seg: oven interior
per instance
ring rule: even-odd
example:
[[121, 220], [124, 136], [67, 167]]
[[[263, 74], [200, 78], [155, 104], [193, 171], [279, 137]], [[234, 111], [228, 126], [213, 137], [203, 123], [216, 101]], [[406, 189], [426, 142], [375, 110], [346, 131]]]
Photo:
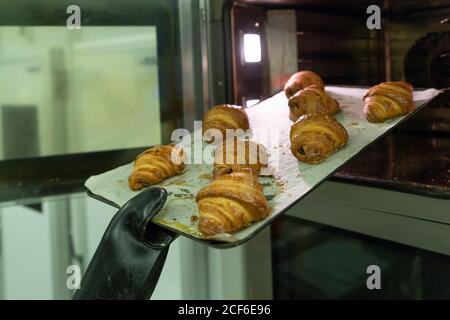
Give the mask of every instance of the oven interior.
[[[281, 89], [289, 75], [298, 70], [312, 70], [321, 75], [326, 83], [332, 85], [347, 85], [370, 86], [383, 81], [404, 79], [419, 88], [431, 88], [448, 89], [450, 85], [450, 28], [447, 19], [450, 9], [446, 1], [307, 1], [238, 1], [233, 4], [231, 11], [233, 69], [233, 85], [234, 101], [239, 104], [248, 105]], [[408, 130], [429, 130], [448, 131], [448, 90], [432, 105], [402, 128]], [[244, 36], [254, 34], [261, 36], [261, 56], [258, 62], [245, 62], [246, 49], [251, 53], [253, 44], [249, 41], [248, 48], [245, 47]], [[366, 24], [370, 14], [365, 12], [370, 5], [378, 5], [381, 13], [381, 29], [369, 29]]]

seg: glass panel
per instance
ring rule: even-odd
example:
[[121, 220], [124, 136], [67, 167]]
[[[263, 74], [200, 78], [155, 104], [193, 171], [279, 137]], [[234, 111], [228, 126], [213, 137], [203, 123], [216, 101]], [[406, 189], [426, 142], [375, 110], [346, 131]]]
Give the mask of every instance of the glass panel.
[[84, 0], [77, 2], [81, 18], [74, 20], [74, 4], [67, 0], [45, 0], [41, 1], [17, 0], [12, 2], [1, 2], [0, 8], [0, 160], [118, 149], [127, 149], [169, 142], [172, 131], [181, 125], [183, 113], [181, 58], [187, 51], [179, 45], [180, 30], [191, 30], [195, 21], [189, 16], [181, 22], [182, 14], [178, 0], [133, 0], [118, 2], [113, 5], [107, 0], [90, 1]]
[[65, 27], [43, 27], [39, 26], [25, 27], [0, 27], [0, 40], [4, 45], [0, 46], [0, 127], [0, 159], [6, 159], [138, 147], [161, 143], [161, 135], [156, 26], [108, 27], [84, 27], [79, 30], [70, 30]]
[[[285, 217], [272, 226], [272, 245], [274, 293], [274, 298], [279, 299], [448, 299], [450, 295], [450, 277], [447, 271], [450, 265], [450, 257], [419, 249], [308, 222], [297, 218]], [[368, 276], [367, 267], [372, 265], [379, 266], [381, 274], [381, 290], [368, 290], [367, 285]]]

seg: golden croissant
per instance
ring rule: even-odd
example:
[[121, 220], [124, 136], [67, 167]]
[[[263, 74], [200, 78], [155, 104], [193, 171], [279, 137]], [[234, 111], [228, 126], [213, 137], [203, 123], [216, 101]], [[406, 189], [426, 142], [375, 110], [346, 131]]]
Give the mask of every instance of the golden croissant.
[[314, 164], [322, 162], [331, 154], [345, 145], [348, 140], [348, 135], [344, 127], [330, 115], [326, 114], [309, 114], [301, 117], [291, 128], [290, 134], [291, 146], [291, 150], [294, 156], [299, 160], [310, 164]]
[[292, 75], [283, 88], [288, 99], [289, 98], [299, 91], [309, 86], [314, 85], [318, 86], [320, 88], [324, 89], [325, 87], [323, 82], [321, 78], [315, 73], [311, 71], [301, 71]]
[[288, 104], [290, 109], [290, 119], [295, 122], [301, 116], [306, 114], [317, 113], [323, 113], [334, 114], [340, 110], [338, 102], [334, 99], [329, 96], [323, 89], [315, 85], [313, 85], [299, 91], [289, 98]]
[[214, 178], [224, 174], [227, 174], [249, 168], [254, 171], [255, 174], [260, 174], [262, 168], [268, 166], [268, 155], [266, 149], [261, 145], [252, 141], [235, 139], [229, 139], [216, 146], [214, 160], [214, 172], [213, 174]]
[[151, 148], [138, 155], [135, 161], [133, 170], [128, 180], [130, 188], [135, 191], [142, 189], [144, 187], [157, 184], [167, 178], [180, 174], [184, 170], [183, 155], [183, 150], [172, 144], [168, 145], [164, 145]]
[[403, 81], [399, 81], [395, 82], [383, 82], [369, 89], [363, 98], [364, 104], [364, 114], [369, 122], [382, 122], [387, 119], [393, 118], [397, 116], [404, 115], [414, 110], [415, 108], [413, 101], [413, 88], [411, 84]]
[[249, 129], [249, 120], [247, 115], [241, 107], [232, 105], [219, 105], [214, 107], [207, 112], [203, 118], [202, 126], [204, 135], [207, 139], [211, 139], [210, 142], [213, 142], [214, 138], [214, 134], [207, 131], [210, 129], [217, 129], [222, 136], [220, 140], [225, 140], [226, 136], [226, 130], [229, 129], [238, 130], [236, 129], [241, 129], [245, 131]]
[[196, 199], [199, 211], [199, 222], [198, 226], [199, 230], [203, 235], [208, 236], [220, 233], [231, 233], [243, 229], [252, 223], [263, 219], [269, 214], [270, 208], [267, 200], [263, 193], [263, 189], [256, 175], [250, 170], [246, 171], [234, 172], [228, 174], [222, 175], [218, 177], [205, 187], [198, 192]]

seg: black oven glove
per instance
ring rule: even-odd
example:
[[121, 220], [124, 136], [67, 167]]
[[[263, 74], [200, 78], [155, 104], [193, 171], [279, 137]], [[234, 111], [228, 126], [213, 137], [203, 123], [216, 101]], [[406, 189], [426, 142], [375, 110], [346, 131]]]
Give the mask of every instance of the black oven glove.
[[167, 193], [164, 189], [152, 187], [141, 192], [125, 204], [112, 219], [82, 279], [80, 288], [76, 290], [73, 299], [77, 300], [84, 299], [149, 299], [158, 281], [167, 255], [170, 243], [176, 238], [175, 234], [150, 222], [151, 218], [160, 211], [167, 199]]

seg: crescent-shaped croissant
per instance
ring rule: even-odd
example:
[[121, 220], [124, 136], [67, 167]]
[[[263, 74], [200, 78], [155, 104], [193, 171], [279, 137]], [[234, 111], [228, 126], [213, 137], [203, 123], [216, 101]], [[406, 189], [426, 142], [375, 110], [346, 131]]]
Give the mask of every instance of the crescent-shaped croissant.
[[382, 122], [387, 119], [393, 118], [397, 116], [404, 115], [414, 110], [415, 106], [413, 102], [413, 88], [411, 84], [403, 81], [398, 81], [394, 82], [383, 82], [369, 89], [363, 98], [364, 104], [364, 114], [369, 122]]
[[134, 191], [140, 190], [144, 187], [157, 184], [167, 178], [180, 174], [184, 170], [183, 155], [183, 150], [177, 147], [173, 144], [168, 145], [164, 145], [151, 148], [138, 155], [135, 161], [133, 170], [128, 180], [130, 188]]
[[262, 185], [258, 181], [257, 177], [251, 170], [247, 170], [219, 176], [208, 185], [199, 191], [196, 198], [199, 211], [199, 222], [198, 226], [199, 230], [203, 235], [208, 236], [220, 233], [231, 233], [243, 229], [252, 223], [260, 220], [266, 217], [270, 213], [270, 208], [266, 198], [263, 193]]
[[249, 129], [249, 120], [247, 115], [243, 108], [238, 106], [223, 104], [225, 105], [219, 105], [214, 107], [207, 112], [203, 118], [202, 129], [203, 127], [203, 133], [206, 138], [213, 142], [211, 138], [210, 132], [207, 131], [210, 129], [215, 129], [219, 130], [222, 136], [222, 140], [226, 140], [226, 130], [229, 129], [238, 130], [236, 129], [241, 129], [245, 131]]
[[313, 85], [299, 91], [289, 98], [288, 104], [290, 109], [290, 119], [295, 122], [301, 116], [306, 114], [317, 113], [323, 113], [334, 114], [340, 110], [338, 102], [334, 99], [329, 96], [323, 89], [315, 85]]
[[321, 78], [315, 73], [311, 71], [301, 71], [292, 75], [283, 88], [288, 99], [289, 98], [299, 91], [309, 86], [314, 85], [318, 86], [320, 88], [324, 89], [325, 87], [323, 82]]
[[293, 154], [298, 160], [311, 164], [316, 164], [322, 162], [331, 154], [345, 145], [348, 140], [348, 135], [344, 127], [330, 115], [326, 114], [309, 114], [301, 117], [291, 128], [290, 134], [291, 146], [291, 150]]
[[213, 177], [215, 178], [221, 175], [239, 171], [249, 168], [257, 174], [260, 174], [262, 168], [268, 166], [268, 155], [266, 149], [260, 144], [248, 140], [232, 139], [228, 139], [217, 146], [215, 150], [214, 163], [214, 168]]

